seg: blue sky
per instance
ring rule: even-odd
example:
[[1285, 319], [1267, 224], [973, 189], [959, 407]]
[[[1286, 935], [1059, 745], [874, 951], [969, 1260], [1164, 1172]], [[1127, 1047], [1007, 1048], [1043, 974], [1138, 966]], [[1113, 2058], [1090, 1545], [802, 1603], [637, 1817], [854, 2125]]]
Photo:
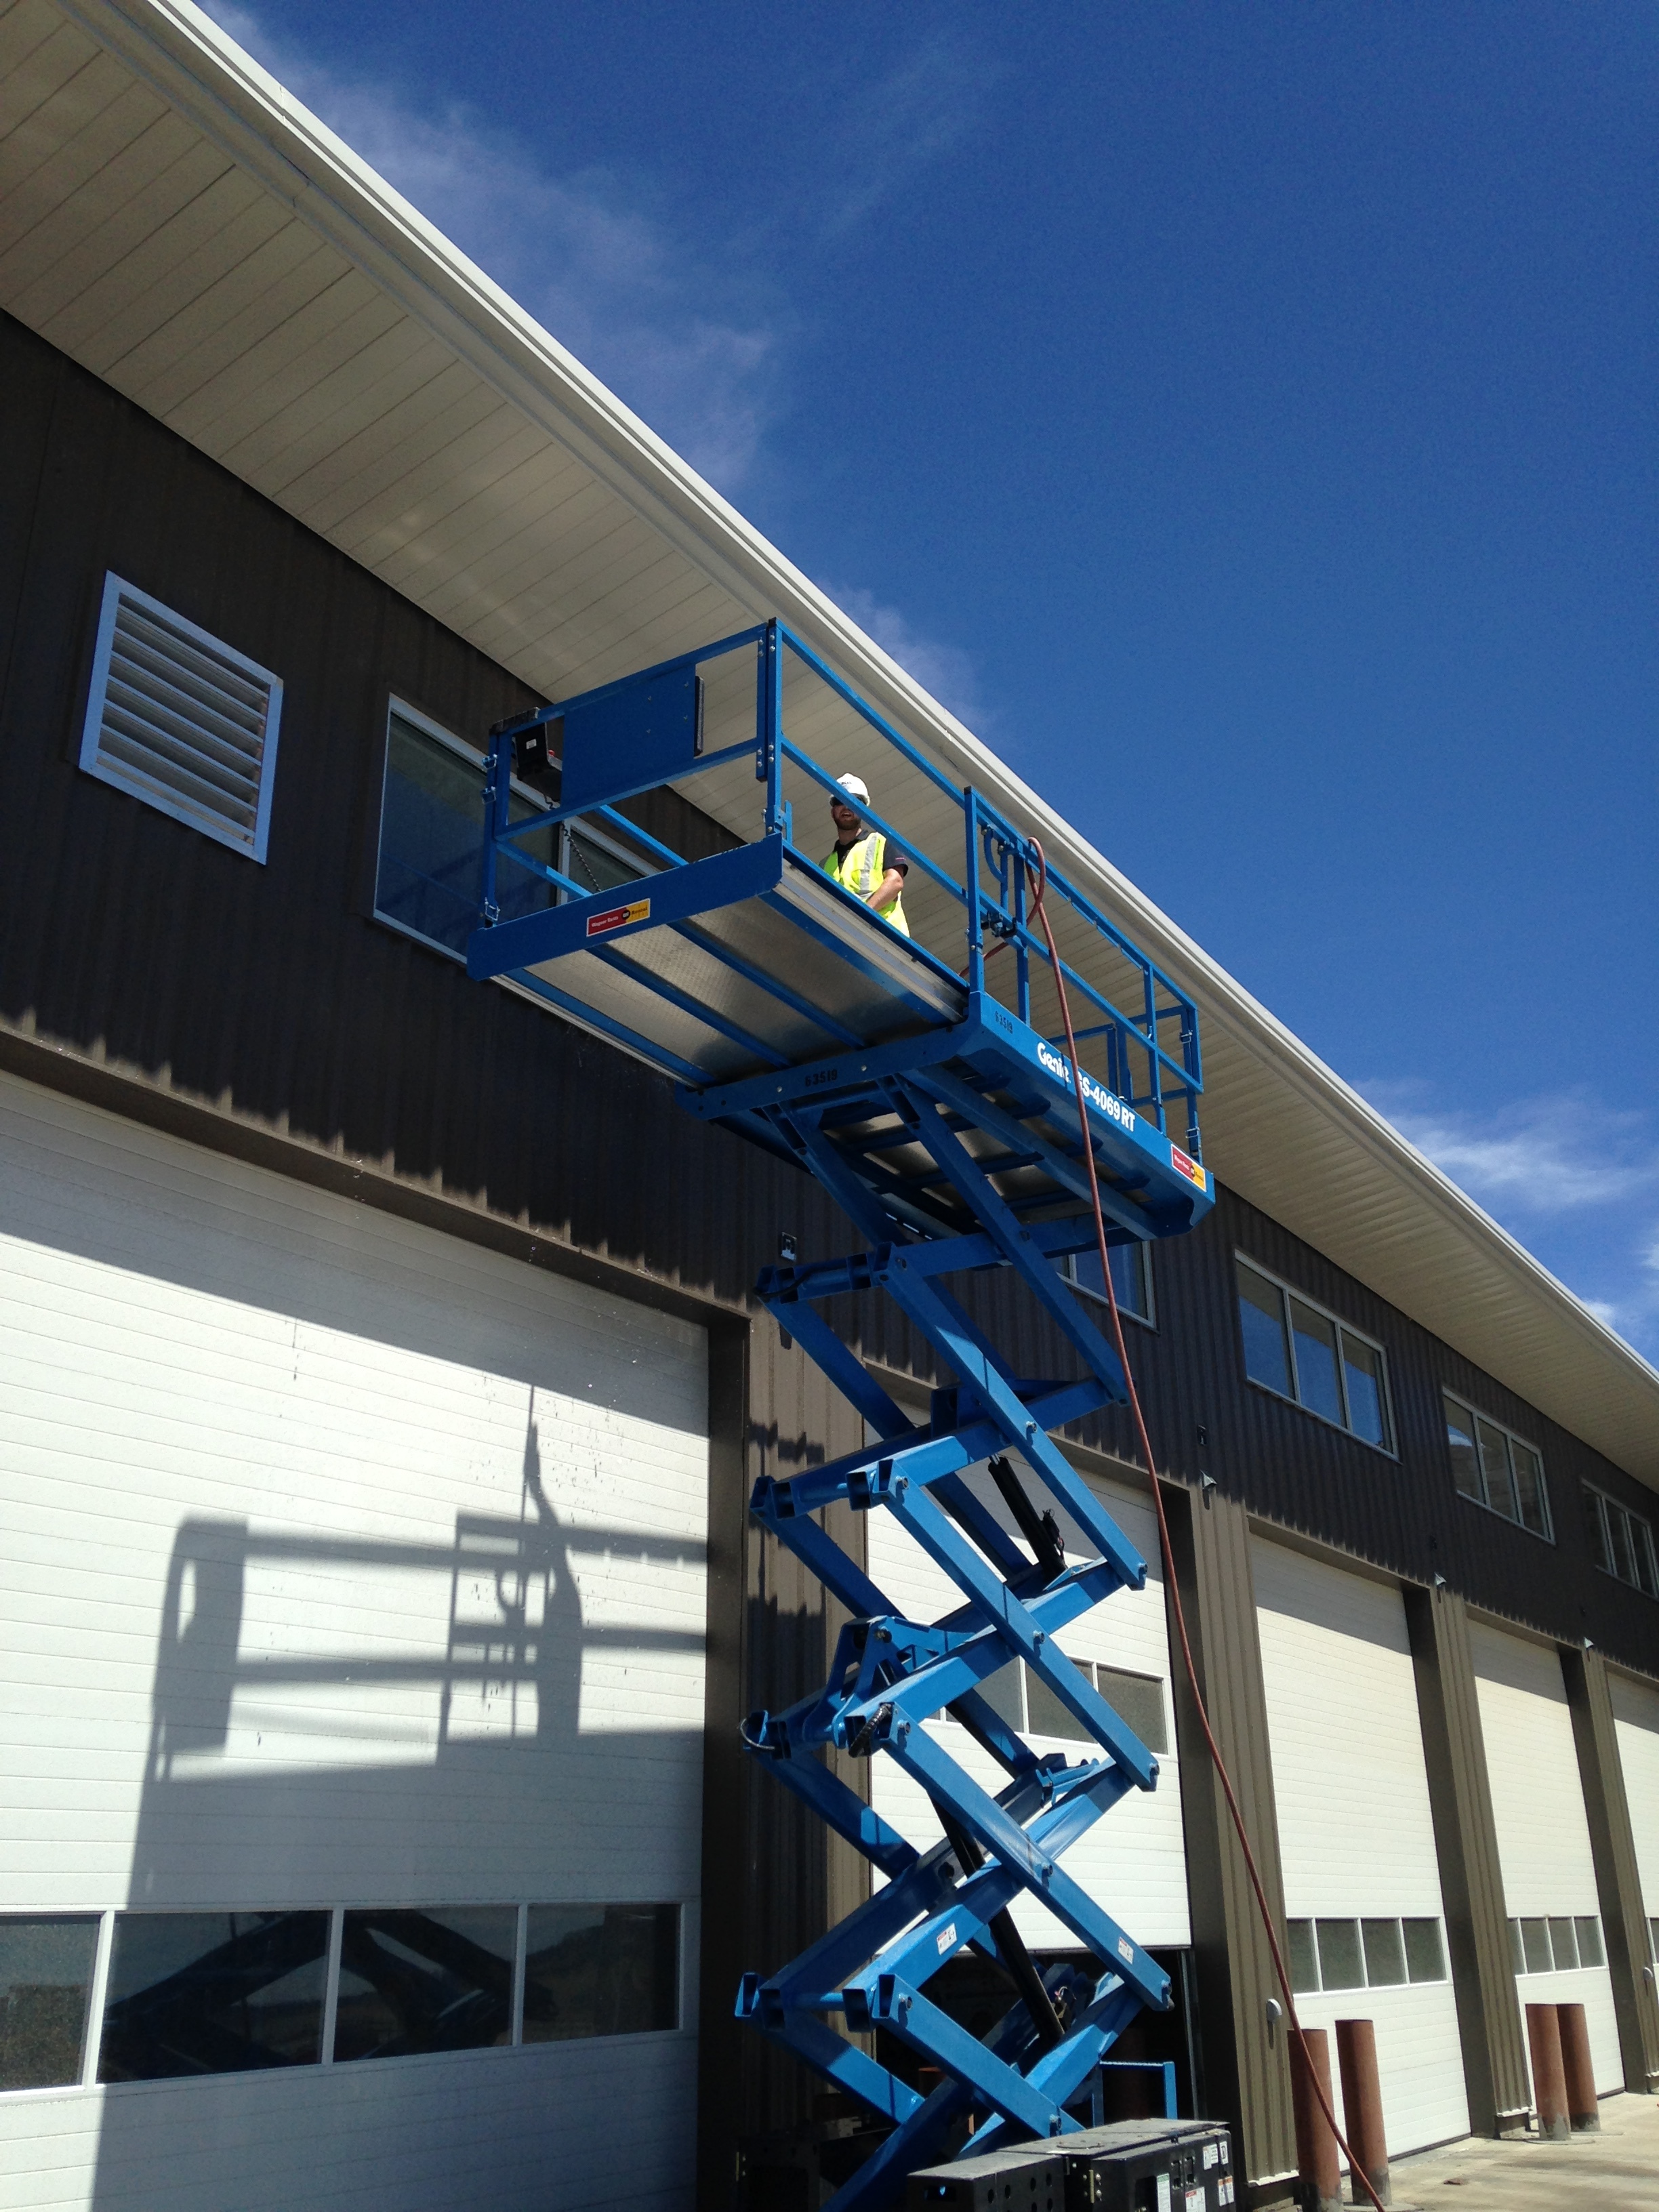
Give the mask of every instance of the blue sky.
[[265, 0], [254, 10], [211, 10], [852, 611], [1247, 985], [1650, 1357], [1659, 1357], [1659, 744], [1656, 744], [1655, 177], [1659, 135], [1659, 15], [1643, 0], [1421, 0], [1000, 6], [491, 4]]

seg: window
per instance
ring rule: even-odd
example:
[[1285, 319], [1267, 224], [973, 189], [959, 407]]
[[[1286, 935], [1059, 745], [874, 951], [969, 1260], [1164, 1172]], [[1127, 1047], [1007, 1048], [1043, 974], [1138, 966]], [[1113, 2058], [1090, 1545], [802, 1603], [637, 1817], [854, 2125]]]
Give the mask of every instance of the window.
[[1391, 1455], [1394, 1448], [1384, 1357], [1381, 1348], [1347, 1325], [1285, 1286], [1240, 1255], [1236, 1255], [1236, 1272], [1246, 1372], [1249, 1379], [1279, 1395], [1293, 1400], [1317, 1416]]
[[674, 1905], [536, 1905], [529, 1908], [524, 1991], [523, 2038], [526, 2043], [674, 2029], [678, 2024], [679, 1908]]
[[1540, 1456], [1532, 1446], [1448, 1393], [1442, 1393], [1448, 1446], [1455, 1486], [1460, 1493], [1547, 1540], [1554, 1540]]
[[[389, 712], [374, 902], [378, 918], [462, 959], [477, 917], [483, 814], [483, 757], [395, 699]], [[584, 821], [535, 832], [523, 842], [526, 852], [579, 887], [568, 892], [506, 861], [498, 867], [495, 899], [505, 919], [536, 912], [562, 900], [636, 880], [654, 866]], [[544, 810], [550, 802], [515, 781], [510, 798], [510, 818], [520, 823]]]
[[1593, 1562], [1601, 1569], [1651, 1596], [1659, 1596], [1659, 1562], [1651, 1524], [1611, 1497], [1586, 1483], [1582, 1488], [1587, 1537]]
[[1288, 1960], [1293, 1991], [1299, 1994], [1445, 1981], [1447, 1972], [1440, 1923], [1437, 1918], [1387, 1917], [1289, 1920], [1286, 1923]]
[[519, 1911], [510, 1905], [440, 1910], [348, 1910], [344, 1915], [334, 2051], [336, 2061], [483, 2047], [512, 2041], [512, 2000]]
[[[82, 2086], [94, 2056], [97, 2082], [112, 2084], [679, 2029], [682, 1906], [675, 1903], [597, 1904], [214, 1912], [118, 1911], [112, 1914], [0, 1915], [0, 2093]], [[102, 1921], [112, 1923], [100, 2016], [89, 2018]], [[325, 2022], [335, 2019], [331, 2047], [325, 2047]]]
[[[1120, 1311], [1152, 1327], [1154, 1322], [1150, 1247], [1146, 1242], [1137, 1241], [1108, 1247], [1113, 1290]], [[1065, 1256], [1063, 1272], [1079, 1291], [1104, 1303], [1105, 1292], [1097, 1250], [1091, 1249]]]
[[283, 693], [281, 679], [112, 573], [106, 580], [79, 763], [82, 769], [263, 864], [265, 858]]
[[116, 1916], [97, 2078], [105, 2083], [315, 2063], [319, 2061], [331, 1917], [325, 1911], [235, 1913], [119, 1912]]
[[0, 2091], [33, 2089], [76, 2084], [82, 2079], [88, 2004], [99, 1927], [96, 1916], [0, 1917]]
[[[1013, 1661], [980, 1684], [981, 1693], [1001, 1719], [1018, 1733], [1092, 1745], [1095, 1741], [1047, 1684], [1020, 1661]], [[1075, 1660], [1073, 1663], [1152, 1753], [1164, 1756], [1170, 1749], [1163, 1678]]]
[[1509, 1921], [1511, 1965], [1516, 1975], [1531, 1975], [1598, 1968], [1606, 1965], [1599, 1916], [1552, 1916], [1514, 1918]]

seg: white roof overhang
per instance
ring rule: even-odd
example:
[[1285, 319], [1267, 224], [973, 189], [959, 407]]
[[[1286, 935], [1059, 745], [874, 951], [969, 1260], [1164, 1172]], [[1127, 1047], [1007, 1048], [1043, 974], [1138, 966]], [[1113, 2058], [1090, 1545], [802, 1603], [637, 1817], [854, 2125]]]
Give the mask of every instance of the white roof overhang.
[[1227, 1183], [1637, 1477], [1659, 1489], [1659, 1376], [1031, 792], [542, 328], [187, 0], [14, 0], [0, 12], [0, 306], [549, 697], [568, 694], [778, 614], [956, 780], [972, 781], [1043, 841], [1068, 873], [1198, 1000], [1205, 1030], [1206, 1159]]

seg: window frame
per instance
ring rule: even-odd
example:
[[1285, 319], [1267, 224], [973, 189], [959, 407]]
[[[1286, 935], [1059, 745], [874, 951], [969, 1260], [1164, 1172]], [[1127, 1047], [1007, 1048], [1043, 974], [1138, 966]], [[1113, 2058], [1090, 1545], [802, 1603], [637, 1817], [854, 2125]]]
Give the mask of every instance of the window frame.
[[[1469, 1399], [1443, 1382], [1441, 1386], [1443, 1434], [1448, 1473], [1451, 1475], [1455, 1495], [1534, 1539], [1554, 1546], [1557, 1542], [1545, 1457], [1540, 1447], [1481, 1409]], [[1518, 1511], [1511, 1516], [1492, 1504], [1486, 1493], [1489, 1486], [1481, 1455], [1479, 1426], [1481, 1422], [1504, 1438], [1509, 1476], [1512, 1487], [1516, 1486], [1514, 1448], [1518, 1445], [1532, 1455], [1538, 1463], [1545, 1526], [1542, 1531], [1530, 1527]], [[1449, 1422], [1445, 1415], [1448, 1405], [1455, 1407], [1468, 1418], [1483, 1494], [1479, 1498], [1458, 1486], [1450, 1455]], [[1520, 1492], [1516, 1488], [1517, 1508]]]
[[[1557, 1974], [1602, 1972], [1607, 1970], [1604, 1924], [1600, 1912], [1589, 1914], [1509, 1915], [1506, 1921], [1512, 1974], [1518, 1980]], [[1543, 1930], [1541, 1942], [1551, 1963], [1534, 1966], [1526, 1963], [1526, 1929], [1528, 1925]], [[1575, 1955], [1572, 1965], [1564, 1965], [1556, 1956], [1556, 1926], [1563, 1924], [1572, 1929]], [[1594, 1927], [1600, 1959], [1586, 1961], [1583, 1958], [1581, 1929], [1586, 1923]]]
[[[1139, 1250], [1147, 1312], [1144, 1315], [1118, 1302], [1118, 1310], [1124, 1318], [1156, 1333], [1158, 1327], [1158, 1313], [1151, 1240], [1136, 1239], [1131, 1248]], [[1109, 1302], [1103, 1293], [1079, 1280], [1075, 1273], [1079, 1254], [1070, 1252], [1062, 1255], [1061, 1273], [1076, 1294], [1109, 1310]]]
[[72, 1922], [91, 1923], [93, 1936], [92, 1966], [85, 1987], [79, 2071], [71, 2081], [0, 2088], [0, 2105], [82, 2094], [98, 2087], [96, 2076], [114, 1911], [107, 1908], [7, 1904], [0, 1914], [0, 1925], [9, 1923]]
[[1594, 1501], [1602, 1534], [1602, 1549], [1607, 1561], [1616, 1561], [1617, 1553], [1610, 1540], [1609, 1511], [1618, 1511], [1633, 1532], [1640, 1532], [1640, 1540], [1646, 1551], [1653, 1588], [1642, 1583], [1638, 1564], [1637, 1579], [1628, 1580], [1619, 1572], [1615, 1564], [1604, 1565], [1601, 1559], [1592, 1558], [1591, 1565], [1622, 1587], [1654, 1600], [1659, 1600], [1659, 1539], [1652, 1522], [1598, 1486], [1581, 1477], [1581, 1490], [1585, 1501]]
[[[395, 693], [387, 693], [382, 746], [379, 808], [376, 815], [369, 906], [374, 921], [464, 967], [465, 956], [380, 908], [378, 902], [392, 718], [397, 716], [478, 772], [481, 785], [486, 764], [485, 755]], [[614, 836], [592, 825], [585, 816], [558, 825], [558, 872], [568, 877], [568, 846], [574, 831], [616, 858], [636, 868], [641, 877], [661, 872], [659, 864], [646, 855], [630, 851]], [[514, 775], [510, 781], [510, 793], [539, 811], [545, 811], [548, 803], [544, 795]], [[578, 894], [552, 885], [555, 905], [566, 904]], [[506, 978], [497, 978], [506, 988], [523, 992]]]
[[[1108, 1691], [1100, 1686], [1097, 1669], [1156, 1688], [1161, 1710], [1160, 1728], [1161, 1745], [1146, 1740], [1146, 1748], [1160, 1761], [1179, 1757], [1173, 1723], [1173, 1706], [1170, 1677], [1120, 1665], [1111, 1661], [1079, 1658], [1068, 1654], [1073, 1665], [1085, 1675], [1095, 1692], [1117, 1712]], [[1075, 1733], [1056, 1735], [1040, 1728], [1032, 1721], [1029, 1670], [1024, 1659], [1013, 1658], [1006, 1663], [1015, 1668], [1019, 1717], [1016, 1731], [1023, 1736], [1053, 1742], [1093, 1744], [1095, 1740], [1074, 1723]], [[950, 1727], [962, 1725], [948, 1710], [933, 1717]], [[1120, 1714], [1132, 1729], [1133, 1723]]]
[[[261, 866], [267, 864], [270, 819], [284, 697], [284, 680], [247, 654], [112, 570], [106, 572], [76, 763], [82, 772]], [[178, 629], [267, 688], [267, 710], [259, 758], [259, 780], [252, 836], [244, 837], [186, 807], [135, 773], [120, 773], [100, 757], [103, 719], [119, 610], [124, 599]]]
[[[124, 1904], [108, 1908], [24, 1903], [7, 1904], [0, 1921], [72, 1921], [90, 1923], [94, 1936], [92, 1970], [86, 1990], [80, 2074], [75, 2081], [0, 2090], [0, 2110], [23, 2100], [95, 2094], [103, 2099], [150, 2094], [159, 2086], [187, 2092], [190, 2084], [235, 2077], [250, 2081], [332, 2069], [337, 2064], [358, 2069], [359, 2059], [338, 2057], [336, 2049], [344, 1917], [360, 1905], [285, 1903], [268, 1907], [212, 1903], [188, 1907]], [[101, 2073], [117, 1923], [121, 1918], [196, 1918], [234, 1914], [283, 1916], [296, 1912], [318, 1912], [328, 1921], [328, 1940], [324, 1952], [319, 2057], [289, 2064], [102, 2081]], [[454, 2061], [470, 2063], [542, 2047], [542, 2041], [524, 2036], [523, 2001], [532, 1906], [573, 1904], [608, 1912], [619, 1905], [673, 1914], [673, 2024], [607, 2031], [587, 2036], [550, 2039], [585, 2044], [657, 2040], [695, 2035], [695, 1896], [568, 1900], [541, 1898], [507, 1905], [515, 1920], [508, 2040], [386, 2056], [375, 2063], [425, 2066]], [[435, 1909], [454, 1911], [500, 1906], [501, 1899], [474, 1898]], [[425, 1901], [389, 1910], [433, 1911]]]
[[[1279, 1292], [1289, 1375], [1297, 1394], [1288, 1395], [1249, 1372], [1238, 1310], [1241, 1300], [1237, 1274], [1232, 1286], [1236, 1337], [1247, 1384], [1281, 1403], [1287, 1403], [1352, 1442], [1399, 1465], [1398, 1426], [1395, 1411], [1389, 1357], [1384, 1345], [1278, 1275], [1238, 1248], [1234, 1249], [1235, 1267], [1243, 1267]], [[1294, 1326], [1291, 1322], [1288, 1303], [1292, 1298], [1332, 1325], [1336, 1333], [1336, 1370], [1344, 1421], [1335, 1421], [1302, 1396]], [[1377, 1443], [1352, 1428], [1346, 1360], [1341, 1352], [1344, 1335], [1369, 1348], [1377, 1358], [1387, 1441]]]
[[[1452, 1978], [1444, 1916], [1418, 1913], [1362, 1915], [1340, 1914], [1285, 1915], [1286, 1952], [1294, 1952], [1299, 1941], [1293, 1930], [1304, 1929], [1316, 1978], [1311, 1985], [1297, 1989], [1293, 1978], [1292, 1986], [1297, 1996], [1352, 1996], [1373, 1990], [1449, 1986]], [[1322, 1925], [1352, 1927], [1354, 1945], [1363, 1977], [1358, 1983], [1328, 1984], [1324, 1978], [1324, 1963], [1318, 1930]], [[1407, 1968], [1401, 1981], [1374, 1981], [1370, 1978], [1370, 1962], [1364, 1932], [1367, 1926], [1376, 1927], [1392, 1923], [1398, 1934], [1401, 1956]], [[1406, 1923], [1428, 1923], [1436, 1929], [1441, 1972], [1434, 1978], [1413, 1976], [1410, 1969], [1410, 1948], [1404, 1938]]]

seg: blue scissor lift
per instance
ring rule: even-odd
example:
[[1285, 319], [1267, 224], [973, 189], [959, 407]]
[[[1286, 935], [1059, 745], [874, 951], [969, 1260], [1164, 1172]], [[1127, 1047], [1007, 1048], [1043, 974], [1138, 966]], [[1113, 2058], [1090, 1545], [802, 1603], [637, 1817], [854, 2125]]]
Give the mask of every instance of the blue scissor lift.
[[[783, 625], [772, 621], [498, 727], [489, 750], [480, 916], [467, 961], [473, 977], [506, 977], [675, 1077], [686, 1110], [741, 1133], [813, 1175], [858, 1228], [862, 1250], [766, 1267], [757, 1292], [776, 1320], [846, 1395], [877, 1441], [836, 1463], [757, 1486], [751, 1509], [850, 1613], [822, 1692], [745, 1723], [747, 1748], [870, 1862], [882, 1880], [867, 1900], [791, 1964], [743, 1980], [738, 2010], [893, 2130], [832, 2201], [840, 2212], [892, 2202], [907, 2172], [945, 2154], [975, 2113], [969, 2152], [1078, 2126], [1066, 2110], [1136, 2012], [1170, 2005], [1169, 1977], [1061, 1863], [1067, 1849], [1128, 1790], [1156, 1786], [1158, 1762], [1060, 1647], [1060, 1631], [1118, 1589], [1144, 1585], [1146, 1564], [1049, 1434], [1127, 1395], [1118, 1358], [1071, 1288], [1062, 1262], [1096, 1244], [1083, 1144], [1092, 1146], [1110, 1243], [1179, 1235], [1212, 1203], [1196, 1126], [1200, 1069], [1194, 1004], [1051, 865], [1044, 902], [1065, 961], [1089, 1111], [1083, 1128], [1044, 943], [1033, 927], [1031, 840], [973, 788], [958, 788]], [[860, 811], [910, 859], [908, 939], [829, 878], [793, 830], [797, 803], [820, 809], [848, 769], [863, 772], [881, 803]], [[919, 1425], [900, 1409], [825, 1320], [821, 1302], [848, 1291], [886, 1292], [954, 1376]], [[835, 1499], [892, 1514], [962, 1594], [941, 1620], [908, 1620], [813, 1517]], [[947, 1286], [952, 1276], [1012, 1267], [1074, 1352], [1081, 1379], [1019, 1377]], [[1040, 1679], [1099, 1747], [1082, 1761], [1032, 1751], [981, 1686], [1016, 1658]], [[944, 1832], [929, 1848], [907, 1842], [817, 1755], [826, 1747], [892, 1759], [930, 1799]], [[1019, 1996], [992, 2033], [975, 2039], [926, 1994], [930, 1977], [965, 1946], [1001, 1963]], [[731, 834], [730, 848], [688, 861], [619, 811], [632, 798], [696, 781], [699, 801]], [[1094, 1963], [1037, 1969], [1008, 1910], [1024, 1891], [1066, 1926]], [[872, 2055], [871, 2030], [886, 2028], [941, 2075], [926, 2098]], [[994, 1795], [924, 1723], [948, 1711], [1006, 1779]], [[592, 855], [605, 853], [608, 882], [593, 890]]]

